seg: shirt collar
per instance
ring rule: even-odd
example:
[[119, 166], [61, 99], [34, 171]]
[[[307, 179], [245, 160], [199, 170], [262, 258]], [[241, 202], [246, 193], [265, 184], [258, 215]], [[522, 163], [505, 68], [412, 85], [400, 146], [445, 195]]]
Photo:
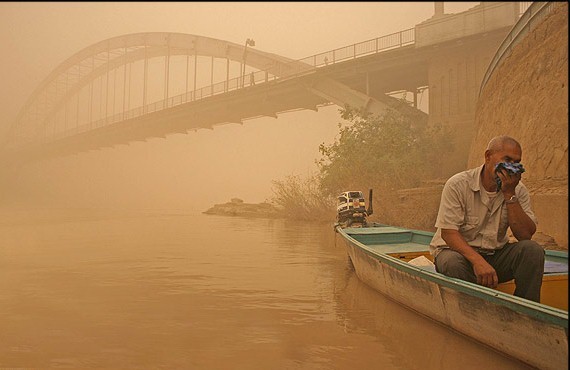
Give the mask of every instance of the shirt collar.
[[485, 189], [481, 190], [482, 186], [482, 179], [481, 175], [485, 165], [480, 165], [482, 166], [476, 168], [472, 171], [469, 183], [471, 189], [475, 192], [479, 192], [480, 199], [491, 212], [495, 212], [503, 203], [503, 194], [500, 192], [496, 198], [492, 202], [489, 198]]
[[482, 165], [472, 170], [470, 175], [469, 184], [470, 188], [474, 191], [480, 191], [481, 185], [481, 175], [484, 165]]

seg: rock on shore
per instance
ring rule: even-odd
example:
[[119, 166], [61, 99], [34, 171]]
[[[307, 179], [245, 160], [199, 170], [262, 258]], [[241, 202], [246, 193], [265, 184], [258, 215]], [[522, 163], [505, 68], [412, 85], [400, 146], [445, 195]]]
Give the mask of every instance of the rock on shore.
[[273, 218], [281, 217], [278, 209], [270, 203], [264, 202], [255, 204], [251, 203], [244, 203], [240, 198], [232, 198], [231, 201], [223, 204], [217, 204], [202, 213], [206, 214], [228, 216], [254, 217]]

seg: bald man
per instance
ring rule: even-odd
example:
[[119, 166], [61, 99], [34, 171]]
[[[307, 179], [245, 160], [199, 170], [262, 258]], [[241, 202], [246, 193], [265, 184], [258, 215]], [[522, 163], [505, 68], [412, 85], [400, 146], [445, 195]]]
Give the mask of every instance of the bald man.
[[[522, 155], [521, 145], [510, 136], [497, 136], [490, 141], [484, 154], [484, 164], [479, 167], [456, 174], [447, 181], [443, 190], [436, 224], [437, 230], [430, 244], [430, 251], [433, 256], [437, 271], [446, 275], [495, 289], [498, 284], [514, 279], [516, 287], [514, 295], [534, 301], [539, 302], [544, 268], [544, 249], [531, 239], [536, 230], [537, 220], [531, 208], [528, 190], [520, 180], [521, 174], [515, 174], [503, 168], [496, 175], [495, 167], [499, 162], [520, 163]], [[507, 233], [509, 227], [518, 241], [510, 244]], [[502, 183], [500, 190], [496, 180], [498, 176]]]

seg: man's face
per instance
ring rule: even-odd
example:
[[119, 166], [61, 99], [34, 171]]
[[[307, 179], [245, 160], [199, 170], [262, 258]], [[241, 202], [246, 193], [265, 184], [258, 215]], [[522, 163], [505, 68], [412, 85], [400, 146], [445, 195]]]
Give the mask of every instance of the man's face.
[[516, 145], [505, 143], [502, 148], [502, 149], [493, 153], [487, 152], [485, 157], [486, 161], [486, 166], [489, 170], [494, 172], [495, 167], [498, 163], [502, 162], [513, 163], [518, 163], [521, 161], [522, 153], [521, 149]]

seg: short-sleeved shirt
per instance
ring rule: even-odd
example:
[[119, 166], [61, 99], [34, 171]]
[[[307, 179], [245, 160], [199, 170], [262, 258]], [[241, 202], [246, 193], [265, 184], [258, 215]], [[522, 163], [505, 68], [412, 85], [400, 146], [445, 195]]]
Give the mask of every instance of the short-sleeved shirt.
[[[430, 251], [433, 256], [437, 255], [442, 248], [449, 248], [441, 236], [441, 229], [448, 229], [458, 230], [463, 237], [470, 246], [484, 250], [494, 250], [502, 248], [508, 241], [507, 231], [508, 227], [507, 209], [502, 192], [498, 193], [494, 199], [490, 199], [481, 183], [481, 174], [484, 165], [476, 168], [461, 172], [448, 179], [443, 190], [438, 214], [435, 226], [437, 230], [430, 243]], [[531, 208], [529, 193], [525, 185], [520, 181], [514, 191], [524, 212], [537, 224], [537, 219]]]

